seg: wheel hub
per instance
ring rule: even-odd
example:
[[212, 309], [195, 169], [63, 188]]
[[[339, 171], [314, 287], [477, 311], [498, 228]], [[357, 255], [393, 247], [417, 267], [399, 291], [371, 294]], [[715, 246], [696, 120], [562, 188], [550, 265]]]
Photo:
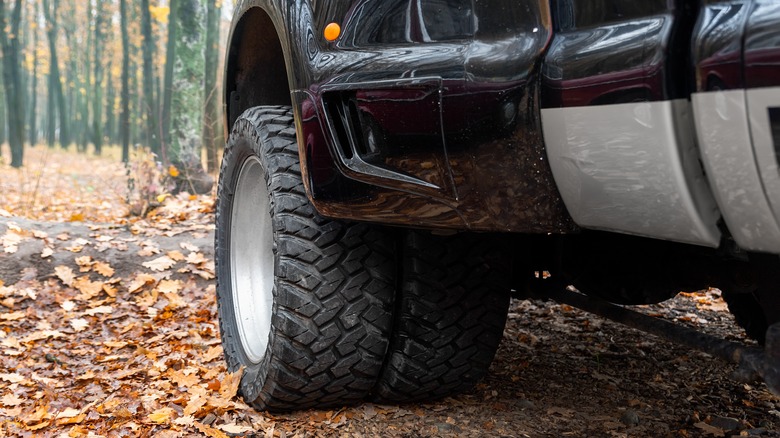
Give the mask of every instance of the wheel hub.
[[273, 302], [274, 271], [273, 230], [270, 213], [270, 197], [265, 181], [265, 172], [259, 159], [253, 155], [241, 165], [233, 199], [229, 248], [233, 309], [242, 346], [247, 357], [253, 363], [259, 363], [265, 355], [271, 329]]

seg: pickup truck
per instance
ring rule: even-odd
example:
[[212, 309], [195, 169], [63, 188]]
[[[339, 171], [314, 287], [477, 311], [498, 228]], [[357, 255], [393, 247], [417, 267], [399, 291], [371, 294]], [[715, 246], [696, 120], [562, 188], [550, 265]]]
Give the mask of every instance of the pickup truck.
[[217, 298], [224, 352], [230, 371], [243, 370], [239, 393], [258, 409], [281, 410], [336, 406], [368, 400], [393, 403], [444, 397], [468, 390], [486, 373], [501, 339], [510, 298], [551, 279], [592, 296], [625, 306], [662, 302], [680, 291], [719, 287], [739, 325], [760, 344], [780, 318], [780, 4], [776, 0], [239, 0], [228, 40], [224, 81], [224, 109], [228, 136], [219, 179], [216, 227]]

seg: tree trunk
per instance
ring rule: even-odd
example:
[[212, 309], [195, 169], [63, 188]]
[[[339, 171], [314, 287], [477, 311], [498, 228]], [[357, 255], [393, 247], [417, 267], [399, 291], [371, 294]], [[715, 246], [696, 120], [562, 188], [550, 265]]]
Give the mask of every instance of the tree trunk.
[[154, 55], [155, 41], [152, 34], [151, 15], [149, 7], [149, 0], [141, 0], [141, 20], [143, 40], [142, 54], [143, 60], [143, 83], [142, 83], [148, 129], [148, 141], [147, 146], [160, 158], [162, 154], [161, 149], [161, 139], [159, 107], [156, 103], [155, 94], [155, 80], [153, 59]]
[[93, 61], [94, 73], [94, 80], [92, 108], [93, 121], [92, 126], [92, 137], [95, 155], [100, 155], [102, 152], [103, 139], [104, 135], [103, 130], [103, 91], [102, 86], [104, 73], [103, 69], [102, 42], [104, 35], [103, 23], [104, 19], [104, 9], [103, 0], [96, 0], [95, 7], [94, 48], [94, 57]]
[[46, 139], [48, 147], [52, 148], [55, 146], [56, 138], [56, 116], [57, 112], [56, 99], [54, 89], [54, 76], [50, 69], [49, 75], [47, 77], [47, 106], [46, 129]]
[[176, 0], [173, 4], [178, 5], [171, 12], [170, 24], [174, 37], [168, 42], [173, 56], [172, 66], [165, 65], [173, 72], [171, 79], [166, 78], [166, 100], [170, 100], [170, 125], [168, 146], [166, 152], [169, 162], [176, 166], [180, 173], [177, 183], [177, 189], [198, 193], [207, 193], [212, 189], [213, 181], [203, 168], [200, 156], [202, 143], [200, 137], [203, 118], [203, 74], [205, 61], [204, 56], [204, 25], [205, 11], [201, 0]]
[[[34, 146], [38, 143], [37, 120], [37, 105], [38, 83], [38, 34], [39, 32], [37, 27], [32, 27], [32, 49], [33, 55], [32, 60], [33, 64], [32, 75], [32, 82], [30, 100], [29, 123], [29, 140], [31, 145]], [[36, 21], [39, 14], [38, 9], [38, 4], [36, 1], [34, 15], [30, 22]]]
[[220, 95], [217, 83], [217, 73], [219, 54], [219, 28], [221, 8], [221, 0], [207, 0], [207, 17], [205, 51], [204, 103], [205, 102], [202, 138], [207, 154], [207, 170], [212, 173], [218, 170], [217, 156], [218, 150], [222, 147], [221, 134], [222, 130], [220, 113], [219, 109]]
[[121, 91], [121, 103], [122, 107], [120, 119], [120, 139], [122, 147], [122, 161], [126, 163], [129, 161], [130, 108], [129, 107], [130, 100], [129, 91], [129, 68], [130, 62], [128, 24], [128, 16], [126, 0], [120, 0], [121, 31], [123, 56], [122, 60]]
[[0, 6], [0, 46], [3, 56], [3, 78], [5, 86], [5, 95], [6, 99], [9, 143], [11, 150], [11, 166], [17, 168], [23, 165], [25, 119], [23, 86], [21, 76], [19, 33], [21, 20], [22, 0], [16, 0], [15, 5], [10, 17], [10, 23], [7, 22], [5, 1]]
[[162, 153], [162, 157], [164, 161], [170, 161], [166, 154], [170, 150], [171, 135], [171, 110], [173, 90], [174, 65], [176, 61], [177, 57], [176, 53], [177, 47], [179, 12], [179, 4], [182, 0], [170, 0], [170, 12], [168, 26], [168, 32], [166, 48], [166, 59], [163, 92], [163, 100], [161, 113]]
[[[3, 144], [7, 141], [6, 124], [6, 105], [2, 102], [5, 102], [5, 89], [1, 80], [0, 83], [0, 158], [3, 154]], [[0, 61], [0, 78], [4, 77], [3, 76], [3, 67]]]
[[49, 41], [50, 59], [51, 64], [50, 68], [53, 88], [58, 107], [60, 127], [60, 143], [62, 148], [66, 148], [70, 145], [71, 141], [69, 130], [68, 112], [66, 106], [66, 102], [62, 84], [58, 65], [56, 41], [57, 37], [57, 13], [59, 4], [59, 0], [43, 0], [44, 12], [49, 25], [47, 32]]
[[115, 85], [110, 74], [114, 64], [110, 63], [106, 66], [104, 76], [105, 84], [105, 98], [102, 104], [105, 113], [103, 134], [104, 142], [107, 140], [109, 144], [117, 144], [116, 123], [116, 111], [114, 110], [116, 95]]

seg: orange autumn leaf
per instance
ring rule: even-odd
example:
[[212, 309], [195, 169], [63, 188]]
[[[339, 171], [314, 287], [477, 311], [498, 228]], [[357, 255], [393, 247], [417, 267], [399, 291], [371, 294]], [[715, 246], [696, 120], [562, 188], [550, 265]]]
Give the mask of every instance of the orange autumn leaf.
[[161, 424], [170, 422], [172, 416], [174, 412], [172, 408], [164, 407], [153, 412], [148, 415], [147, 418], [154, 423]]
[[220, 394], [223, 398], [230, 400], [236, 396], [241, 379], [244, 371], [243, 365], [240, 369], [233, 373], [228, 373], [221, 383]]
[[209, 437], [214, 438], [228, 438], [229, 436], [223, 432], [219, 430], [206, 425], [199, 422], [195, 422], [194, 425], [200, 432]]
[[111, 278], [114, 275], [115, 271], [109, 264], [104, 262], [96, 261], [92, 266], [94, 271], [107, 278]]

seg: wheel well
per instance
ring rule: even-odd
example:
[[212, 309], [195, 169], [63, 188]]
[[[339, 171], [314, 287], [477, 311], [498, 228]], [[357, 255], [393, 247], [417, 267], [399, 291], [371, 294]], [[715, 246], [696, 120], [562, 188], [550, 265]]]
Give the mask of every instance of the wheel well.
[[228, 54], [224, 93], [228, 133], [239, 115], [249, 108], [261, 105], [291, 105], [290, 91], [283, 51], [276, 29], [269, 15], [260, 8], [252, 8], [244, 14], [234, 30]]

